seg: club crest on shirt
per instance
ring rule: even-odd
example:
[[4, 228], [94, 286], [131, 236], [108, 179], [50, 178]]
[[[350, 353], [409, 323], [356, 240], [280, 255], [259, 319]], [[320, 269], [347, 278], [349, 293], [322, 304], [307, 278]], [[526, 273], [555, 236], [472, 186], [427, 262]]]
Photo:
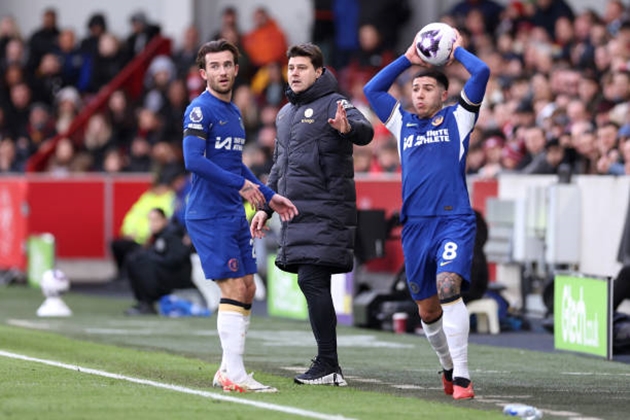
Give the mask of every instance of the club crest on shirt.
[[307, 108], [304, 112], [304, 116], [307, 118], [311, 118], [312, 117], [314, 112], [312, 108]]
[[197, 123], [203, 120], [203, 115], [200, 107], [194, 107], [191, 111], [189, 115], [190, 120], [193, 122]]
[[442, 124], [444, 120], [444, 117], [441, 115], [439, 115], [434, 118], [431, 123], [434, 126], [438, 126]]

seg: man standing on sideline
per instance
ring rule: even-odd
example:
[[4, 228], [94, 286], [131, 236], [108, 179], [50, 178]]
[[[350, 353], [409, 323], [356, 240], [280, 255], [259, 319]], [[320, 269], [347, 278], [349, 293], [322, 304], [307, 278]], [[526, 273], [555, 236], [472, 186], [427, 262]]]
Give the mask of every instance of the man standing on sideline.
[[[343, 386], [347, 385], [338, 362], [336, 331], [337, 320], [331, 294], [331, 274], [349, 272], [353, 269], [355, 232], [357, 223], [356, 195], [353, 166], [353, 145], [366, 145], [373, 139], [373, 128], [364, 116], [337, 91], [337, 82], [331, 72], [324, 68], [322, 51], [315, 44], [305, 43], [290, 47], [287, 53], [289, 87], [286, 92], [289, 102], [279, 112], [276, 119], [277, 135], [274, 153], [274, 163], [269, 176], [268, 185], [293, 201], [301, 212], [291, 223], [283, 223], [279, 237], [279, 249], [275, 264], [284, 271], [297, 273], [299, 286], [306, 298], [312, 330], [317, 343], [318, 353], [309, 370], [293, 378], [297, 384], [325, 384]], [[251, 223], [252, 237], [263, 237], [266, 222], [272, 210], [257, 212]]]
[[[412, 44], [402, 56], [379, 72], [364, 88], [367, 99], [378, 116], [397, 139], [402, 169], [402, 199], [401, 220], [403, 224], [402, 241], [408, 284], [412, 297], [417, 303], [424, 331], [442, 366], [442, 379], [445, 393], [456, 399], [469, 399], [475, 396], [468, 368], [469, 315], [460, 293], [469, 287], [474, 248], [476, 224], [475, 215], [471, 207], [465, 176], [466, 157], [471, 133], [476, 122], [490, 73], [488, 66], [461, 46], [461, 38], [458, 33], [451, 58], [460, 62], [471, 75], [464, 86], [457, 104], [446, 106], [449, 82], [444, 73], [423, 62]], [[424, 67], [412, 79], [411, 101], [416, 113], [407, 112], [388, 91], [399, 75], [415, 64]]]
[[199, 50], [196, 61], [202, 77], [207, 83], [207, 89], [190, 103], [185, 112], [183, 147], [186, 169], [192, 173], [192, 185], [186, 209], [186, 225], [189, 235], [200, 258], [205, 277], [216, 281], [222, 293], [217, 316], [217, 328], [223, 352], [221, 365], [214, 377], [213, 385], [222, 387], [225, 391], [248, 392], [276, 392], [275, 388], [259, 383], [245, 370], [243, 360], [246, 333], [249, 327], [252, 303], [255, 293], [254, 274], [257, 270], [250, 232], [243, 205], [243, 199], [257, 209], [267, 204], [287, 223], [298, 213], [292, 202], [263, 185], [242, 162], [242, 149], [245, 142], [245, 133], [239, 109], [231, 102], [233, 85], [238, 72], [239, 50], [225, 39], [205, 43]]

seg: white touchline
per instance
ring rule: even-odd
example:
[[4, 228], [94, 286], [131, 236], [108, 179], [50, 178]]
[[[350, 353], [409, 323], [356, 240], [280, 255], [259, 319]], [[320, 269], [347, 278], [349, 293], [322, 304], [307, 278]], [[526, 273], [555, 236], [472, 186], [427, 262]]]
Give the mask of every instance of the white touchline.
[[150, 380], [141, 379], [94, 369], [43, 359], [36, 358], [0, 350], [0, 356], [27, 361], [34, 362], [84, 373], [126, 381], [139, 384], [146, 385], [192, 395], [246, 405], [310, 418], [328, 420], [353, 420], [340, 415], [331, 415], [285, 406], [257, 401], [253, 401], [234, 397], [222, 394], [193, 389], [171, 384], [162, 383]]

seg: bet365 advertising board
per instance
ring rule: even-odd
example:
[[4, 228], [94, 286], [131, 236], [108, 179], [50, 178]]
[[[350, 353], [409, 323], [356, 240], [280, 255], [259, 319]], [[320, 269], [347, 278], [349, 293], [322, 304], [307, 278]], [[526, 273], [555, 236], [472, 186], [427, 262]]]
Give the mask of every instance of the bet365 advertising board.
[[612, 284], [610, 279], [603, 277], [589, 276], [573, 273], [556, 273], [554, 284], [554, 343], [556, 349], [585, 353], [612, 359]]

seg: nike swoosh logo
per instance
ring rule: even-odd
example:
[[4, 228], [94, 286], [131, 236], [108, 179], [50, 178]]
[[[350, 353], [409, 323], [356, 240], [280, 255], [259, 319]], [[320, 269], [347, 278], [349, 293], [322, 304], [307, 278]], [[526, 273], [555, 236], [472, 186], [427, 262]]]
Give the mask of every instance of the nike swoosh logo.
[[407, 122], [406, 127], [417, 127], [417, 124], [415, 123], [408, 123]]
[[226, 121], [221, 121], [220, 119], [219, 124], [220, 125], [224, 125], [228, 123], [227, 119]]
[[440, 266], [444, 266], [453, 262], [454, 261], [444, 261], [440, 263]]

